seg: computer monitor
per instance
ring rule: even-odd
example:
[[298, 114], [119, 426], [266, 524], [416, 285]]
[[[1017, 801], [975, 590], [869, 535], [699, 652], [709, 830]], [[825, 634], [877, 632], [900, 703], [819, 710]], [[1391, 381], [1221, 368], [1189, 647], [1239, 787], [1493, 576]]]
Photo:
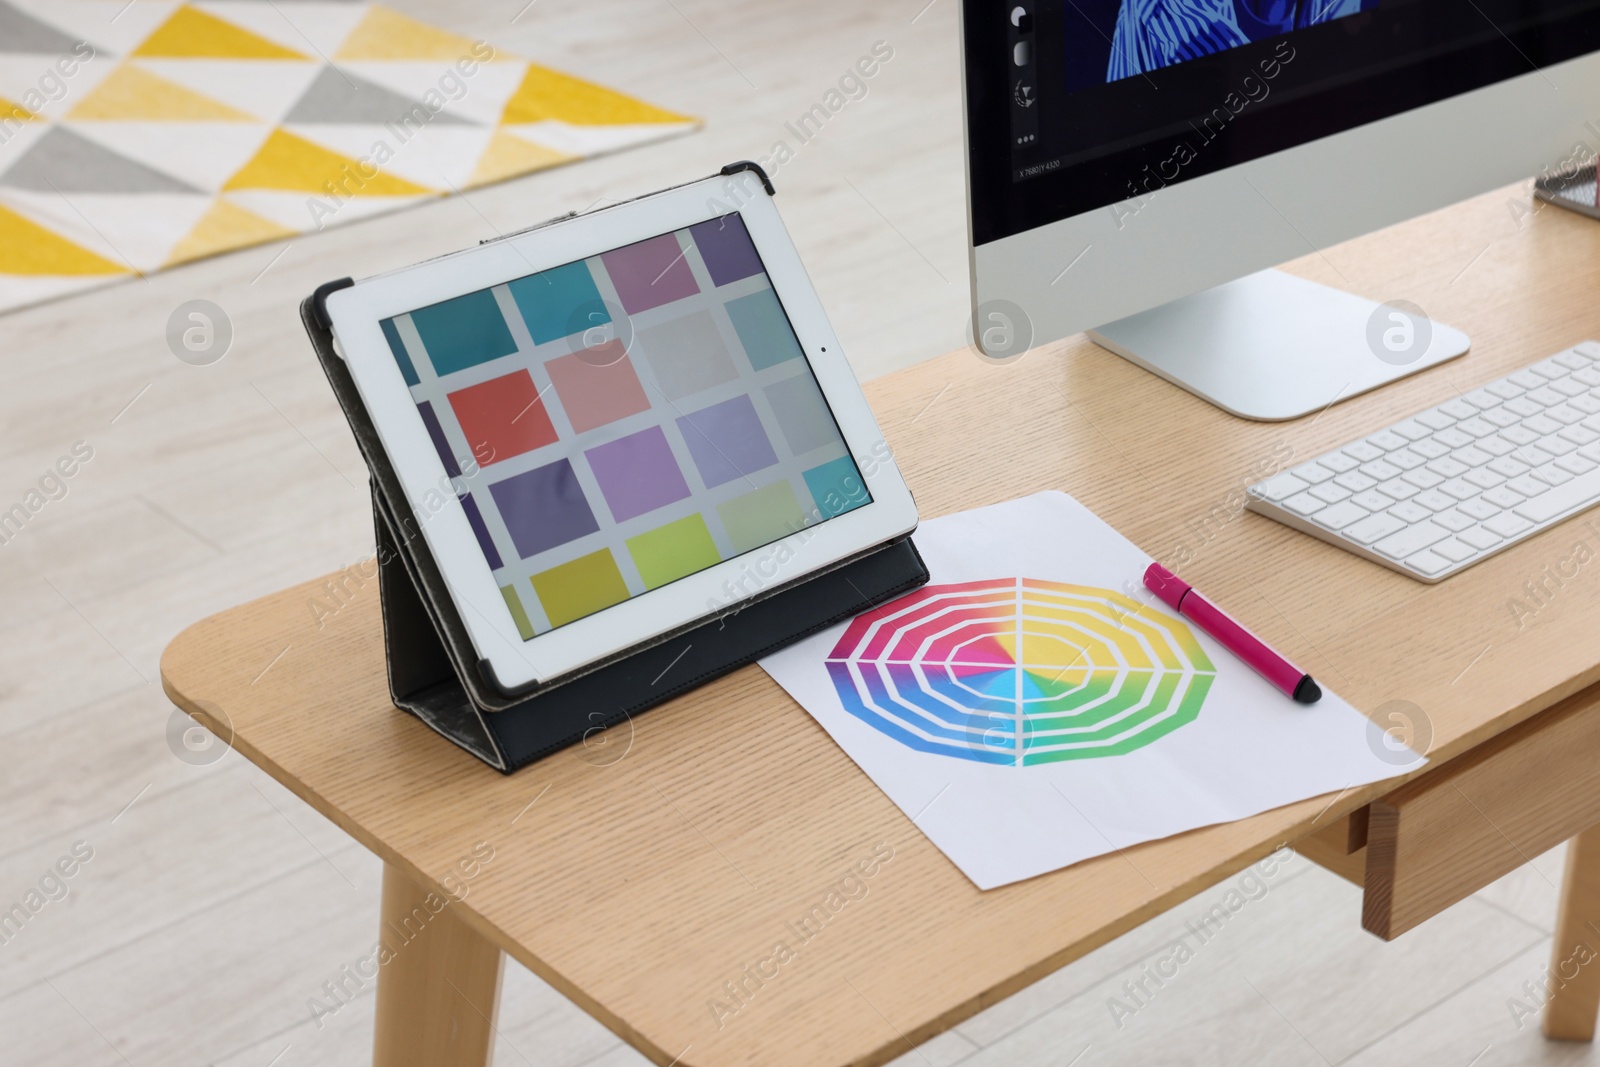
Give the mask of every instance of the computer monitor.
[[1029, 347], [1077, 332], [1239, 416], [1267, 420], [1294, 418], [1463, 353], [1469, 340], [1414, 306], [1342, 279], [1337, 290], [1264, 268], [1534, 174], [1568, 170], [1600, 150], [1600, 0], [965, 0], [962, 12], [974, 344], [990, 358], [1012, 358]]

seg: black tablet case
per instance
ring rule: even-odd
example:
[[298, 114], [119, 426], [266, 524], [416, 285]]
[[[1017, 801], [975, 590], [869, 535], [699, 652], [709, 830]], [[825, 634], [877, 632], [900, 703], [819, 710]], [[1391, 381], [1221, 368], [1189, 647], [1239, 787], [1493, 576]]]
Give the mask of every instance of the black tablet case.
[[343, 359], [336, 352], [324, 302], [328, 294], [354, 283], [346, 278], [322, 286], [302, 303], [302, 321], [369, 467], [389, 685], [394, 704], [505, 774], [776, 650], [916, 588], [928, 581], [927, 569], [909, 537], [902, 538], [825, 570], [730, 606], [725, 613], [604, 661], [581, 673], [509, 693], [496, 682], [489, 664], [478, 658], [427, 544], [419, 535], [398, 480]]

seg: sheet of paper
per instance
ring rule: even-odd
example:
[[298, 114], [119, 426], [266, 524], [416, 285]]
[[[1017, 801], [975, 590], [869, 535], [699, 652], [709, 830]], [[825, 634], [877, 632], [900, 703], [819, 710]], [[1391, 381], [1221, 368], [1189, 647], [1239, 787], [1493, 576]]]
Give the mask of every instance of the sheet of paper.
[[1141, 584], [1150, 558], [1068, 495], [1051, 492], [926, 521], [914, 537], [932, 573], [929, 587], [761, 660], [761, 664], [980, 889], [1001, 886], [1129, 846], [1400, 774], [1421, 762], [1407, 751], [1401, 759], [1379, 729], [1327, 688], [1317, 705], [1296, 704], [1207, 635], [1160, 604]]

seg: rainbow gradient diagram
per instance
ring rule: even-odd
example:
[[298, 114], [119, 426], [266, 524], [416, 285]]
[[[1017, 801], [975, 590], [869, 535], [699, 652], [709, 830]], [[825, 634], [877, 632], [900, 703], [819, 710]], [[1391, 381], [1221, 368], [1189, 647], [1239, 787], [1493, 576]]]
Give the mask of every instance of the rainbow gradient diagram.
[[1021, 766], [1130, 754], [1196, 719], [1215, 677], [1215, 668], [1184, 623], [1114, 590], [1015, 577], [929, 587], [854, 619], [825, 663], [846, 710], [887, 736], [918, 751], [992, 764]]

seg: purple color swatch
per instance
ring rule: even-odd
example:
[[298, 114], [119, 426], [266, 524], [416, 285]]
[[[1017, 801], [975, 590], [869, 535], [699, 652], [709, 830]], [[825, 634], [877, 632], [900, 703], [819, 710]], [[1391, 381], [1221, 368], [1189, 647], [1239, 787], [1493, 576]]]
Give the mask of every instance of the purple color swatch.
[[739, 214], [734, 212], [690, 227], [690, 231], [715, 286], [720, 286], [763, 272], [763, 265]]
[[707, 487], [712, 488], [776, 464], [777, 457], [749, 397], [743, 395], [679, 418], [677, 423], [697, 467]]
[[520, 556], [526, 558], [594, 532], [599, 528], [569, 460], [565, 458], [492, 484], [490, 492]]
[[458, 497], [460, 501], [488, 564], [492, 570], [499, 570], [503, 565], [503, 561], [492, 539], [476, 502], [470, 494], [463, 494]]
[[428, 433], [444, 466], [447, 475], [453, 478], [461, 476], [460, 468], [451, 453], [450, 447], [438, 418], [429, 401], [421, 401], [417, 405]]
[[585, 454], [615, 519], [619, 523], [690, 496], [690, 491], [660, 427], [650, 428], [588, 450]]
[[696, 294], [699, 289], [677, 235], [669, 233], [602, 254], [601, 258], [626, 312], [634, 314]]

